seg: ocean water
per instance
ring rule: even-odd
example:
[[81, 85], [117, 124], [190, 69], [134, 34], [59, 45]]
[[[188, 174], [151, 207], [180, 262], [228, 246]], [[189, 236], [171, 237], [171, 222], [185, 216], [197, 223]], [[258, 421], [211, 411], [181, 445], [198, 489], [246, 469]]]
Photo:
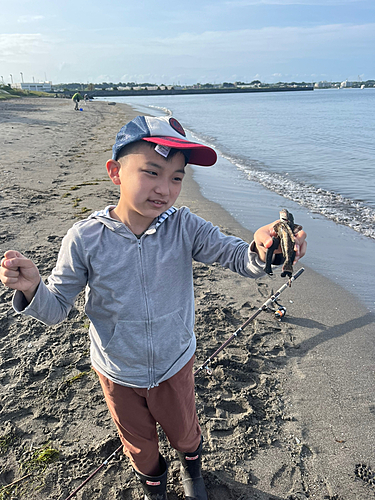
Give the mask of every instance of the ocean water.
[[296, 222], [303, 225], [308, 235], [308, 253], [302, 262], [343, 286], [357, 297], [371, 310], [375, 310], [375, 89], [330, 89], [308, 92], [236, 94], [185, 96], [146, 96], [109, 99], [130, 104], [141, 112], [156, 115], [173, 114], [183, 125], [192, 139], [202, 141], [214, 147], [220, 156], [217, 164], [211, 168], [194, 167], [194, 175], [204, 196], [220, 204], [244, 226], [253, 231], [259, 226], [277, 219], [280, 208], [288, 208], [294, 215]]

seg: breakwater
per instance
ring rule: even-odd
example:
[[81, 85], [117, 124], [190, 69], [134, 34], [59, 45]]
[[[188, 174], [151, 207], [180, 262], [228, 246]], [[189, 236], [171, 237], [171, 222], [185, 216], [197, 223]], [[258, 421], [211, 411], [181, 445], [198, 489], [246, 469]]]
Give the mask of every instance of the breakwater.
[[[86, 94], [90, 97], [105, 97], [140, 96], [159, 96], [182, 95], [218, 94], [237, 93], [248, 93], [271, 92], [282, 92], [305, 91], [310, 91], [315, 90], [313, 86], [280, 87], [274, 87], [271, 86], [267, 87], [241, 88], [208, 88], [170, 89], [157, 89], [149, 90], [145, 89], [135, 90], [104, 90], [80, 91], [81, 94]], [[71, 97], [76, 91], [66, 91], [58, 94]]]

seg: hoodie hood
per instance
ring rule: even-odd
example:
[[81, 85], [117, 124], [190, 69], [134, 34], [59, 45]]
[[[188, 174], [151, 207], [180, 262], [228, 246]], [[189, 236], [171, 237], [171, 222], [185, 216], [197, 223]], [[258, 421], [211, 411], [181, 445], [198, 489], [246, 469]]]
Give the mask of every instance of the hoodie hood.
[[[125, 228], [129, 233], [133, 234], [127, 226], [123, 223], [114, 219], [110, 215], [110, 211], [117, 207], [114, 205], [109, 205], [103, 209], [98, 211], [93, 212], [88, 218], [88, 220], [95, 219], [99, 221], [108, 228], [113, 231], [122, 230]], [[173, 206], [164, 212], [153, 221], [149, 227], [145, 232], [145, 234], [151, 234], [155, 233], [158, 227], [170, 216], [178, 210]]]

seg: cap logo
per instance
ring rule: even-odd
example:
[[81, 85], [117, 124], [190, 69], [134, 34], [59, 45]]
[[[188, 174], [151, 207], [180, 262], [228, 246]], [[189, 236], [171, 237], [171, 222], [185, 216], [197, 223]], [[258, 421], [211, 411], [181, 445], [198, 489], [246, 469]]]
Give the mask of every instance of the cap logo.
[[155, 147], [155, 151], [164, 157], [167, 158], [171, 150], [171, 147], [161, 145], [157, 144]]
[[162, 483], [159, 481], [152, 481], [146, 480], [146, 484], [150, 486], [158, 486]]
[[183, 136], [186, 137], [186, 134], [181, 124], [174, 118], [170, 118], [169, 121], [170, 126], [177, 132]]

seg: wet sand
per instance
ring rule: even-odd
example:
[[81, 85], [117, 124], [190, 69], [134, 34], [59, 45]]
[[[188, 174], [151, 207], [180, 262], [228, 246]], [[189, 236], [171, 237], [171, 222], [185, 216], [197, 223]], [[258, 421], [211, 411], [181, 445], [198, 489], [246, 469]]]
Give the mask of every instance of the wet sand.
[[[205, 440], [204, 475], [210, 500], [253, 499], [296, 500], [312, 498], [324, 500], [366, 500], [374, 496], [375, 490], [369, 480], [375, 467], [373, 451], [375, 410], [373, 387], [375, 360], [372, 338], [374, 317], [342, 289], [307, 268], [305, 272], [279, 300], [288, 310], [287, 316], [280, 323], [271, 312], [263, 312], [211, 363], [212, 373], [197, 377], [197, 407]], [[38, 467], [7, 491], [11, 494], [3, 498], [48, 499], [63, 500], [120, 445], [115, 428], [109, 416], [96, 375], [91, 369], [88, 351], [88, 321], [84, 311], [84, 298], [82, 293], [68, 319], [58, 326], [50, 327], [16, 314], [11, 307], [11, 291], [0, 287], [0, 487], [12, 483], [29, 473], [29, 459], [45, 445], [60, 452], [58, 458], [44, 469]], [[111, 145], [120, 126], [138, 114], [126, 105], [111, 106], [103, 102], [90, 102], [79, 112], [74, 112], [72, 101], [55, 99], [22, 99], [0, 103], [0, 211], [2, 218], [0, 253], [13, 247], [33, 259], [45, 280], [53, 268], [62, 237], [76, 220], [117, 200], [119, 192], [106, 176], [105, 163], [111, 155]], [[196, 264], [194, 268], [196, 303], [197, 367], [221, 345], [285, 281], [279, 276], [248, 280], [219, 267]], [[119, 454], [77, 494], [76, 499], [144, 499], [126, 458]], [[222, 228], [225, 233], [238, 235], [250, 242], [252, 235], [219, 206], [203, 198], [189, 170], [179, 202]], [[169, 462], [168, 493], [171, 500], [183, 499], [177, 457], [160, 430], [161, 450]]]

